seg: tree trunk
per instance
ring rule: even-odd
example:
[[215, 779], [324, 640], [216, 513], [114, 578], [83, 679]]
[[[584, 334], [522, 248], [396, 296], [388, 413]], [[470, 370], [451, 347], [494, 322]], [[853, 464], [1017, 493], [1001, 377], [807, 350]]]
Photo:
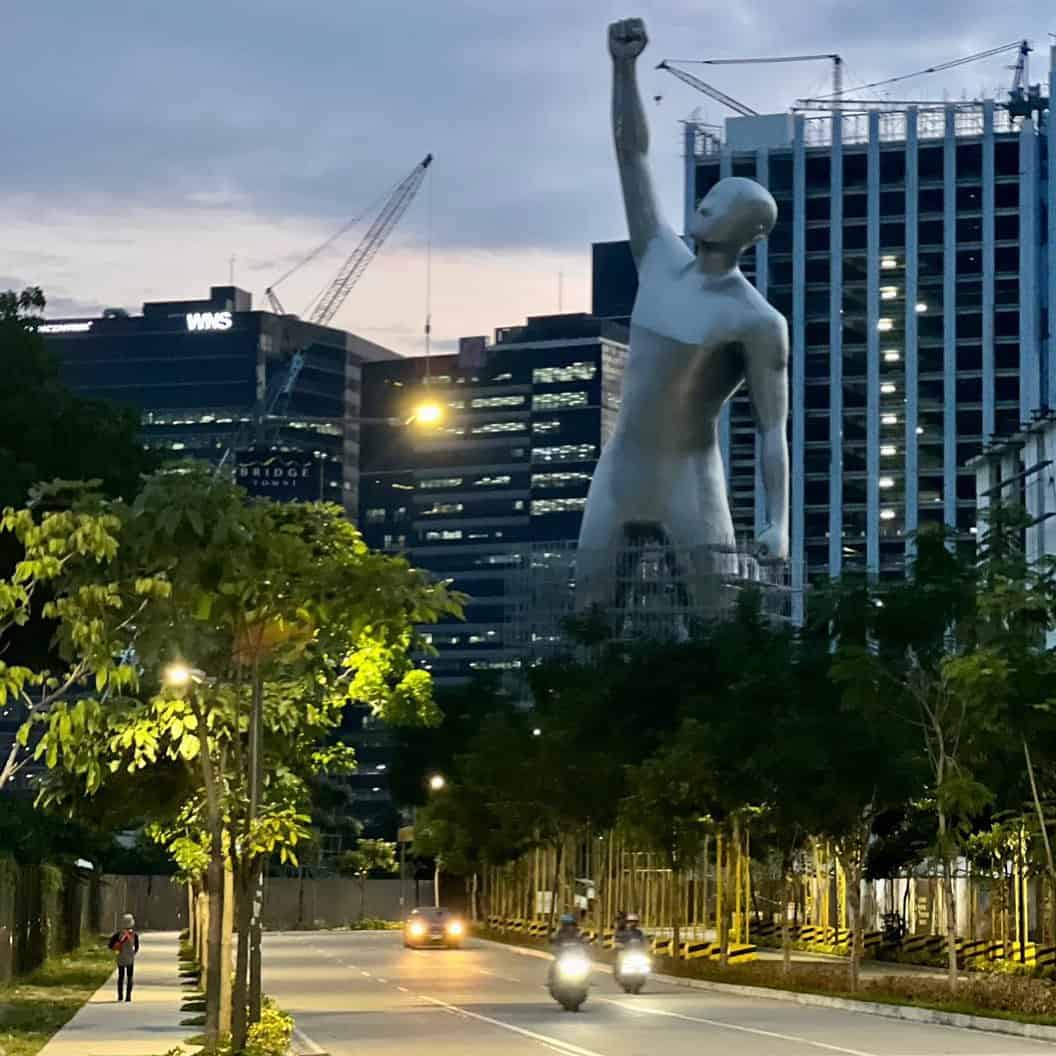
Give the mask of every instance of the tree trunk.
[[297, 928], [300, 930], [305, 928], [305, 921], [304, 917], [305, 907], [305, 886], [304, 867], [299, 865], [298, 872], [299, 877], [298, 898], [298, 917]]
[[208, 932], [205, 967], [206, 1016], [205, 1033], [210, 1042], [215, 1042], [220, 1029], [220, 1016], [222, 973], [223, 906], [224, 884], [224, 854], [219, 831], [213, 833], [210, 862], [207, 872], [207, 886], [209, 901]]
[[563, 848], [564, 842], [563, 839], [557, 842], [555, 850], [555, 861], [551, 893], [550, 908], [548, 926], [551, 933], [554, 931], [554, 920], [558, 899], [558, 890], [560, 882]]
[[367, 877], [364, 875], [359, 878], [360, 897], [359, 914], [359, 919], [361, 923], [365, 918], [365, 907], [366, 887]]
[[859, 984], [861, 955], [864, 945], [862, 932], [860, 859], [856, 851], [841, 856], [841, 865], [845, 879], [848, 916], [848, 926], [851, 932], [851, 941], [848, 960], [848, 984], [851, 992], [857, 992]]
[[671, 957], [676, 962], [680, 961], [681, 949], [681, 910], [680, 885], [681, 874], [677, 868], [672, 868], [672, 878], [673, 896], [671, 900], [672, 940]]
[[253, 895], [250, 940], [249, 1021], [250, 1025], [258, 1023], [261, 1019], [263, 995], [262, 990], [262, 923], [263, 879], [265, 860], [263, 856], [259, 856], [254, 860], [253, 881]]
[[247, 1029], [249, 958], [252, 906], [251, 867], [244, 858], [237, 864], [236, 885], [238, 891], [237, 910], [238, 923], [236, 953], [235, 978], [232, 1001], [232, 1051], [239, 1054], [245, 1046]]
[[[1025, 736], [1021, 741], [1034, 804], [1046, 857], [1046, 868], [1054, 898], [1050, 910], [1052, 914], [1051, 924], [1053, 936], [1056, 936], [1056, 863], [1048, 833], [1043, 809], [1037, 787], [1031, 754]], [[1039, 924], [1042, 919], [1039, 915]]]
[[783, 899], [781, 919], [782, 927], [781, 941], [782, 945], [782, 973], [786, 976], [791, 975], [792, 965], [792, 958], [791, 935], [788, 917], [788, 906], [793, 893], [793, 887], [792, 868], [790, 864], [785, 869], [783, 888]]
[[951, 991], [956, 991], [958, 983], [958, 971], [956, 942], [957, 938], [956, 925], [956, 901], [953, 883], [953, 869], [949, 850], [946, 846], [947, 822], [945, 811], [939, 806], [938, 811], [938, 824], [942, 857], [943, 889], [946, 912], [947, 959], [948, 983]]
[[442, 865], [441, 861], [438, 857], [434, 863], [434, 876], [433, 880], [434, 896], [434, 908], [439, 908], [440, 904], [440, 878]]
[[716, 839], [716, 918], [717, 940], [720, 946], [720, 965], [725, 968], [728, 964], [729, 943], [728, 924], [725, 902], [726, 880], [726, 859], [729, 855], [725, 851], [725, 840], [722, 834], [717, 834]]
[[224, 887], [221, 937], [219, 1003], [219, 1030], [221, 1034], [230, 1034], [232, 1014], [232, 951], [235, 903], [233, 870], [229, 856], [225, 856], [224, 871]]

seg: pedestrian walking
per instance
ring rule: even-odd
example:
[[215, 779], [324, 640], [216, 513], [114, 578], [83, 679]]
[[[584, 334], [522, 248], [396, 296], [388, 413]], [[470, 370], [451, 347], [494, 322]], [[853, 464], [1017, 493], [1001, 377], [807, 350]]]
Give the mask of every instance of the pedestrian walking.
[[139, 950], [139, 936], [135, 929], [135, 920], [132, 914], [126, 913], [122, 919], [122, 929], [111, 936], [108, 946], [117, 955], [118, 978], [117, 985], [118, 1001], [131, 1002], [132, 998], [134, 967], [135, 958]]

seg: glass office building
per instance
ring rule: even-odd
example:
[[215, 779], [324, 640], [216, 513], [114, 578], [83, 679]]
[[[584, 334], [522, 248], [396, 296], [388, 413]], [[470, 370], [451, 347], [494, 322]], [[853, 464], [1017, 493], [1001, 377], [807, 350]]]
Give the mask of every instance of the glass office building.
[[[745, 256], [745, 273], [790, 322], [791, 569], [794, 589], [813, 577], [853, 570], [902, 575], [913, 532], [927, 522], [946, 524], [970, 544], [975, 520], [975, 480], [967, 463], [990, 437], [1007, 434], [1053, 403], [1055, 383], [1048, 324], [1056, 312], [1056, 277], [1047, 249], [1056, 242], [1056, 158], [1049, 150], [1044, 98], [1038, 113], [1018, 118], [994, 100], [839, 112], [817, 116], [785, 114], [729, 119], [723, 138], [712, 128], [686, 125], [686, 218], [714, 182], [727, 175], [752, 177], [770, 188], [779, 206], [779, 221], [770, 239]], [[757, 530], [764, 514], [748, 395], [742, 392], [731, 402], [720, 430], [737, 532]], [[595, 314], [614, 319], [629, 313], [631, 301], [620, 256], [610, 245], [594, 257], [615, 270], [611, 282], [595, 277]]]
[[[110, 309], [97, 318], [49, 319], [39, 328], [62, 364], [64, 380], [78, 393], [134, 406], [141, 415], [144, 441], [177, 457], [193, 457], [215, 462], [227, 456], [239, 482], [254, 494], [285, 500], [326, 500], [338, 503], [354, 518], [358, 509], [359, 433], [361, 366], [366, 361], [395, 359], [395, 354], [351, 333], [253, 309], [251, 294], [235, 287], [212, 287], [209, 299], [145, 303], [141, 316]], [[304, 360], [287, 395], [281, 394], [296, 354]]]
[[[364, 364], [363, 405], [369, 420], [363, 425], [360, 526], [370, 546], [405, 553], [414, 564], [452, 581], [454, 588], [469, 595], [464, 620], [424, 628], [439, 655], [425, 661], [439, 683], [464, 680], [481, 671], [515, 671], [522, 657], [509, 632], [518, 599], [509, 591], [513, 575], [536, 543], [576, 541], [590, 479], [602, 446], [614, 427], [626, 350], [626, 329], [582, 314], [531, 318], [525, 324], [498, 330], [492, 343], [482, 338], [463, 339], [459, 354]], [[446, 416], [438, 427], [418, 427], [412, 419], [416, 407], [426, 399], [442, 404]]]

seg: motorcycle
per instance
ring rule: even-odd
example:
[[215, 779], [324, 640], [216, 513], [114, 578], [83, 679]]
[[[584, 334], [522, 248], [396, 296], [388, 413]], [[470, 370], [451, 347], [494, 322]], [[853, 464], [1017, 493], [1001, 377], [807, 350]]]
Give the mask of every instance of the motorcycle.
[[617, 983], [626, 993], [637, 994], [641, 991], [651, 971], [651, 960], [641, 943], [633, 943], [621, 948], [617, 954], [614, 976]]
[[576, 1012], [585, 1001], [588, 994], [591, 963], [586, 951], [580, 946], [569, 945], [558, 950], [552, 965], [548, 985], [551, 996], [568, 1011]]

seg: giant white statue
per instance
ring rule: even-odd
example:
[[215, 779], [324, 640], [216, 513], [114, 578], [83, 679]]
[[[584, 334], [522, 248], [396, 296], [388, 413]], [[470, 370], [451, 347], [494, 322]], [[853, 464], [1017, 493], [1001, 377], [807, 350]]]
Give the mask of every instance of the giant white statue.
[[683, 571], [691, 603], [701, 601], [702, 583], [724, 568], [721, 553], [732, 553], [735, 542], [718, 436], [719, 412], [743, 383], [747, 386], [759, 431], [766, 520], [757, 540], [759, 556], [783, 560], [788, 552], [788, 457], [786, 435], [788, 342], [786, 321], [743, 276], [738, 261], [744, 250], [770, 233], [777, 217], [776, 203], [766, 189], [751, 179], [725, 178], [702, 199], [687, 232], [692, 251], [660, 215], [648, 163], [648, 129], [636, 77], [636, 61], [648, 42], [643, 21], [629, 18], [609, 26], [609, 45], [614, 67], [612, 115], [614, 138], [632, 251], [640, 283], [630, 322], [630, 346], [615, 432], [601, 454], [589, 491], [577, 552], [577, 607], [614, 602], [615, 552], [652, 531], [688, 563]]

